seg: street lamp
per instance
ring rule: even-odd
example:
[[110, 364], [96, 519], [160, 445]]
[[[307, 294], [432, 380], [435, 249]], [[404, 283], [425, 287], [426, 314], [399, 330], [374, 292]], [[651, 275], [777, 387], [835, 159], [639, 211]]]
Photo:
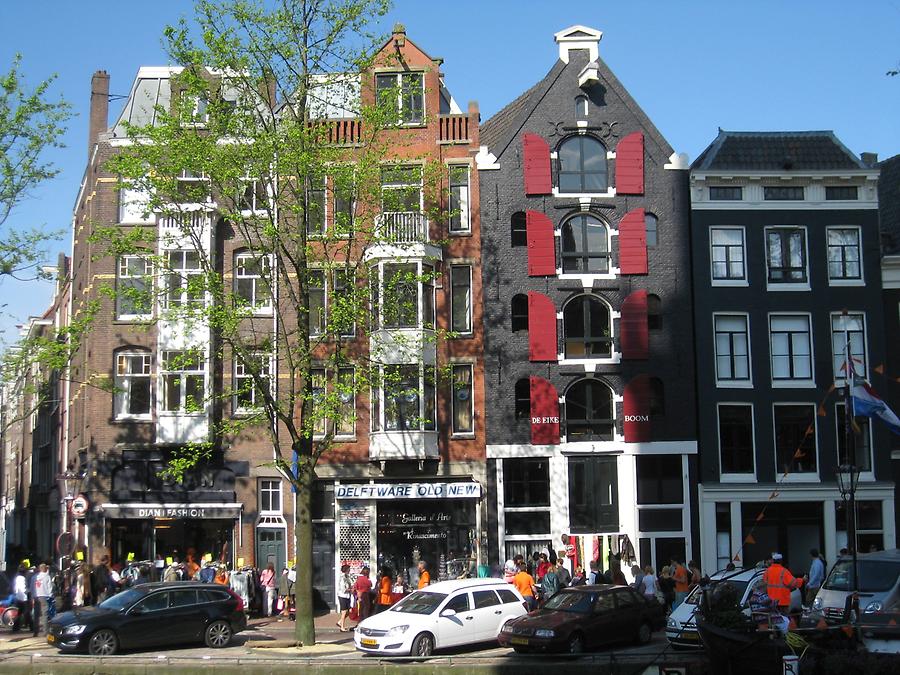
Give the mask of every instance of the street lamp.
[[[73, 534], [71, 536], [69, 522], [71, 505], [75, 497], [75, 490], [81, 477], [69, 467], [65, 472], [57, 475], [56, 478], [64, 504], [63, 524], [63, 531], [74, 541]], [[59, 556], [64, 556], [63, 551], [58, 549]], [[58, 540], [57, 547], [59, 548], [60, 544]], [[72, 551], [69, 551], [66, 556]]]
[[842, 498], [845, 502], [845, 516], [847, 525], [848, 545], [852, 555], [853, 575], [852, 591], [855, 593], [858, 589], [857, 541], [856, 526], [856, 509], [855, 496], [858, 485], [860, 470], [855, 464], [841, 464], [836, 473], [839, 490]]

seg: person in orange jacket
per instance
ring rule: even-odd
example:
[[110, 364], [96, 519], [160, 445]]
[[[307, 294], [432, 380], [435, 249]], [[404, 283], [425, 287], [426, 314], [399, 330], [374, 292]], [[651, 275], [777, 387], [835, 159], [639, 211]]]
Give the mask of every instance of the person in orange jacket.
[[767, 568], [764, 574], [764, 578], [767, 588], [767, 595], [777, 603], [779, 610], [786, 611], [790, 608], [791, 596], [791, 590], [802, 587], [803, 579], [794, 577], [782, 564], [782, 555], [776, 552], [771, 555], [772, 562]]

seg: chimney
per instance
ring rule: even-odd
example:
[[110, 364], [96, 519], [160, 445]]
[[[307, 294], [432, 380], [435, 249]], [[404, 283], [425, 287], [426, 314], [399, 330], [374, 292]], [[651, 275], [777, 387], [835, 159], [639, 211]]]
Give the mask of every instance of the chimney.
[[863, 152], [860, 156], [862, 162], [866, 167], [873, 168], [877, 167], [878, 161], [878, 157], [877, 153], [867, 152]]
[[91, 81], [91, 93], [89, 118], [88, 159], [90, 161], [91, 154], [98, 139], [99, 134], [106, 131], [108, 127], [109, 89], [109, 76], [106, 71], [98, 70], [93, 75]]

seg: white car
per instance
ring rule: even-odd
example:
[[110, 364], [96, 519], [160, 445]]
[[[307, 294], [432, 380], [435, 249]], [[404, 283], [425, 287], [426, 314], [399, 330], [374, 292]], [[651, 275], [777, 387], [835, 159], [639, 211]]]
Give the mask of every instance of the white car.
[[362, 652], [389, 655], [429, 656], [436, 649], [496, 640], [502, 626], [509, 620], [526, 614], [525, 601], [518, 591], [510, 584], [498, 579], [465, 579], [435, 583], [404, 598], [389, 609], [365, 619], [354, 630], [355, 647]]
[[[667, 620], [666, 627], [666, 636], [669, 642], [676, 648], [698, 648], [702, 647], [696, 625], [695, 613], [700, 596], [700, 587], [695, 587], [688, 595], [684, 602], [671, 612]], [[749, 598], [755, 588], [766, 583], [763, 581], [764, 567], [724, 572], [718, 572], [710, 577], [714, 581], [726, 579], [735, 586], [741, 603], [745, 608], [744, 613], [750, 616], [749, 603]], [[801, 606], [801, 591], [794, 589], [791, 595], [791, 612], [799, 611]]]

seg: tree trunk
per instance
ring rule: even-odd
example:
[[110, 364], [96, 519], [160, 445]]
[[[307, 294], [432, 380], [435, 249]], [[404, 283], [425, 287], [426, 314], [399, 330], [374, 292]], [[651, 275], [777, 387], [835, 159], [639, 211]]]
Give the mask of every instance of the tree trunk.
[[307, 444], [311, 445], [311, 440], [300, 440], [297, 445], [297, 484], [296, 503], [294, 511], [294, 524], [296, 555], [295, 565], [296, 579], [294, 587], [295, 595], [295, 637], [302, 646], [315, 645], [314, 601], [312, 580], [313, 576], [312, 534], [313, 536], [311, 512], [314, 481], [314, 469]]

